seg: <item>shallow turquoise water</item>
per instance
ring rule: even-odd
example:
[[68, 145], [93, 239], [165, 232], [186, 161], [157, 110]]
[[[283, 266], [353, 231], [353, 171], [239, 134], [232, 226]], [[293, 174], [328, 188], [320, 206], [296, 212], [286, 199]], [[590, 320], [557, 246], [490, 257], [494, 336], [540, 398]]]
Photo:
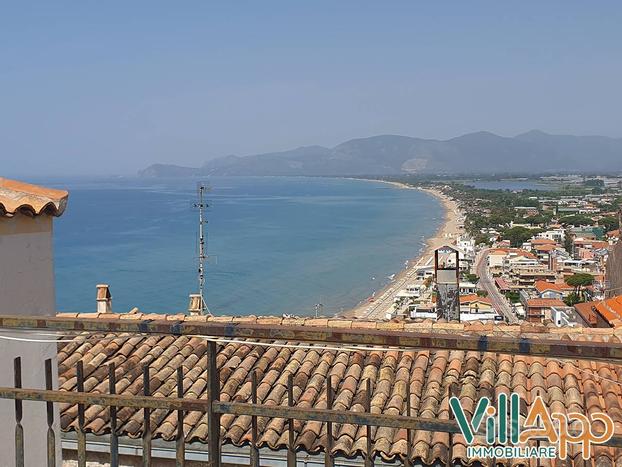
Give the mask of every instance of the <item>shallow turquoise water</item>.
[[[216, 177], [205, 180], [211, 185], [208, 234], [208, 249], [212, 257], [207, 272], [207, 303], [216, 314], [313, 314], [314, 303], [324, 303], [324, 314], [329, 314], [354, 305], [387, 282], [389, 275], [399, 270], [406, 260], [418, 254], [425, 238], [433, 234], [441, 223], [443, 213], [437, 200], [416, 190], [404, 190], [380, 183], [340, 179], [269, 177]], [[70, 198], [66, 213], [55, 223], [55, 254], [58, 310], [63, 311], [95, 311], [95, 284], [102, 282], [111, 284], [114, 311], [123, 312], [135, 306], [146, 312], [171, 313], [186, 310], [188, 294], [196, 290], [196, 259], [197, 213], [191, 206], [196, 199], [196, 180], [105, 179], [87, 180], [45, 180], [48, 185], [69, 188]]]

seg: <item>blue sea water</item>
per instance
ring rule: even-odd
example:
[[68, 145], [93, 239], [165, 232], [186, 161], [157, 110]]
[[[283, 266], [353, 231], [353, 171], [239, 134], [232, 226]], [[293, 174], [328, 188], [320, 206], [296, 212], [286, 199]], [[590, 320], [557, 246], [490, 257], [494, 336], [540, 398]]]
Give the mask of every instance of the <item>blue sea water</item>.
[[[389, 275], [401, 269], [405, 261], [418, 255], [426, 238], [434, 234], [442, 220], [443, 212], [437, 200], [416, 190], [404, 190], [382, 183], [342, 179], [270, 177], [214, 177], [206, 180], [212, 189], [208, 196], [208, 250], [211, 257], [207, 273], [207, 303], [215, 314], [286, 314], [311, 315], [317, 302], [324, 305], [324, 315], [352, 307], [386, 283]], [[198, 213], [191, 205], [196, 201], [197, 180], [119, 179], [48, 180], [47, 185], [67, 188], [71, 191], [67, 211], [55, 223], [55, 254], [58, 311], [95, 311], [95, 284], [110, 283], [114, 311], [125, 312], [135, 306], [144, 312], [175, 313], [187, 309], [188, 294], [196, 291]]]

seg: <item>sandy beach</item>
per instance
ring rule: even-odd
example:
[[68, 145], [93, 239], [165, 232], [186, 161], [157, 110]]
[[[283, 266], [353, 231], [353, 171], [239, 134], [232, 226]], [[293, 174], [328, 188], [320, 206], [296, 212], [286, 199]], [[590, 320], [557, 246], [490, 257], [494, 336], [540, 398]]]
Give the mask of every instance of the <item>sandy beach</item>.
[[461, 215], [457, 203], [448, 197], [439, 190], [435, 189], [413, 187], [399, 182], [383, 181], [383, 183], [387, 183], [403, 189], [417, 189], [437, 198], [441, 203], [445, 211], [444, 221], [434, 236], [426, 240], [426, 247], [419, 256], [408, 261], [406, 267], [397, 273], [392, 281], [375, 293], [373, 303], [364, 300], [352, 309], [338, 314], [343, 317], [373, 319], [383, 319], [387, 308], [392, 304], [395, 294], [405, 287], [414, 277], [418, 268], [431, 262], [434, 250], [446, 244], [453, 245], [458, 237], [462, 232], [459, 223]]

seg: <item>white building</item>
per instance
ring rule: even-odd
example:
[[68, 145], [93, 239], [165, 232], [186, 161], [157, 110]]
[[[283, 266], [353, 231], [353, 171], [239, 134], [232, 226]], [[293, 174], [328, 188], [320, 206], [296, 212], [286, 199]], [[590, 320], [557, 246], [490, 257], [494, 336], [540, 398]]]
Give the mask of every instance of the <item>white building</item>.
[[537, 235], [537, 238], [543, 238], [551, 240], [561, 244], [565, 241], [565, 233], [564, 229], [552, 229], [541, 233]]
[[456, 246], [458, 250], [463, 252], [466, 257], [475, 257], [475, 243], [474, 239], [467, 235], [462, 235], [458, 238]]
[[462, 295], [474, 294], [477, 292], [477, 288], [476, 284], [469, 282], [460, 282], [459, 287], [459, 293]]
[[[50, 316], [55, 316], [55, 293], [52, 246], [53, 217], [62, 215], [69, 195], [66, 191], [48, 189], [11, 180], [0, 178], [0, 314]], [[53, 381], [57, 385], [56, 343], [25, 342], [6, 339], [0, 339], [0, 386], [13, 387], [13, 366], [15, 357], [21, 357], [22, 386], [26, 388], [44, 388], [44, 359], [52, 359]], [[38, 402], [25, 402], [23, 404], [23, 421], [26, 466], [47, 466], [46, 436], [47, 430], [45, 404]], [[0, 447], [4, 461], [1, 465], [12, 465], [15, 458], [14, 423], [14, 401], [0, 399], [0, 418], [4, 424], [4, 429], [0, 431]], [[57, 435], [57, 463], [61, 460], [59, 439]], [[11, 337], [28, 337], [23, 333], [2, 334]], [[58, 413], [55, 418], [58, 426]]]

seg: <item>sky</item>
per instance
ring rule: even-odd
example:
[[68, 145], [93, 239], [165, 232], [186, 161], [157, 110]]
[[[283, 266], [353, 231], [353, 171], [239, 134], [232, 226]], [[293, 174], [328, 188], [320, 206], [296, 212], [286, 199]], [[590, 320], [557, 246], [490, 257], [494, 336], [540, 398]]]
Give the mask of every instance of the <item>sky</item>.
[[57, 1], [0, 2], [0, 176], [39, 176], [132, 174], [154, 162], [196, 166], [213, 157], [262, 153], [315, 144], [332, 146], [352, 138], [388, 134], [445, 139], [481, 129], [509, 137], [535, 128], [553, 133], [622, 136], [622, 1], [390, 1], [160, 1]]

